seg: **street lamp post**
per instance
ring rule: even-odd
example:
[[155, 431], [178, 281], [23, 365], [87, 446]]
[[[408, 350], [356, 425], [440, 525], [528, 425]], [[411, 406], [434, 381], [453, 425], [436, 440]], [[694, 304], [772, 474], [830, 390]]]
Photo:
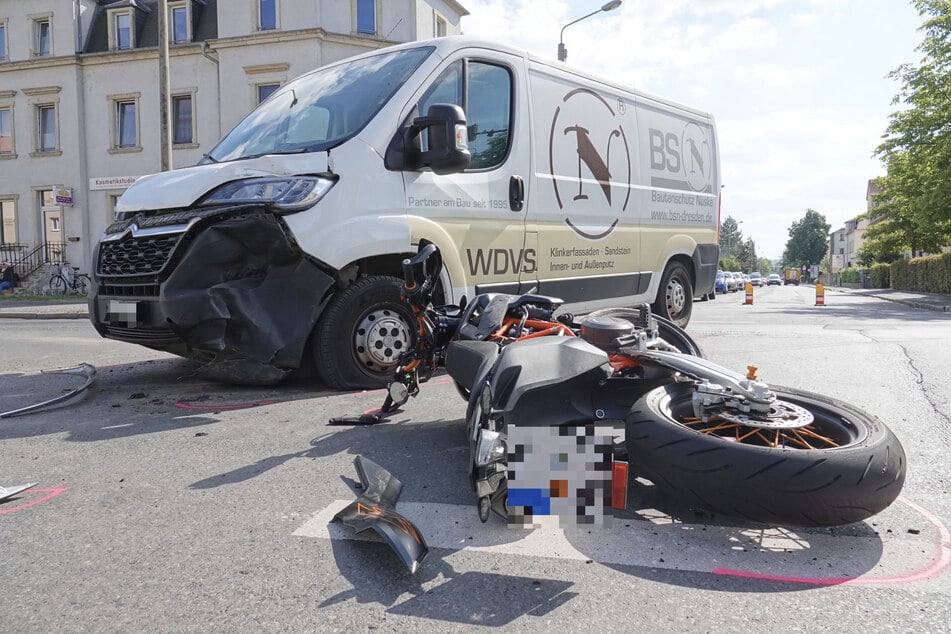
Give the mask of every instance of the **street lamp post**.
[[602, 7], [595, 11], [573, 21], [563, 26], [561, 30], [558, 48], [558, 60], [565, 63], [567, 56], [567, 51], [563, 41], [563, 35], [565, 28], [601, 12], [605, 12], [613, 10], [617, 8], [622, 4], [622, 0], [612, 0], [609, 2], [605, 3]]

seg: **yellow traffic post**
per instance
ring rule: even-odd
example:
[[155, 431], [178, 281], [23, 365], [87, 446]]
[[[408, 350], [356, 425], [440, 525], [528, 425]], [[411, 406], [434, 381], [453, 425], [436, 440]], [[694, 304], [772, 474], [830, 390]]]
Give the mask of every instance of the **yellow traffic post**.
[[744, 305], [753, 305], [753, 287], [752, 283], [748, 281], [745, 287], [745, 300]]
[[815, 287], [816, 289], [816, 295], [815, 306], [824, 306], [824, 286], [821, 282], [817, 282]]

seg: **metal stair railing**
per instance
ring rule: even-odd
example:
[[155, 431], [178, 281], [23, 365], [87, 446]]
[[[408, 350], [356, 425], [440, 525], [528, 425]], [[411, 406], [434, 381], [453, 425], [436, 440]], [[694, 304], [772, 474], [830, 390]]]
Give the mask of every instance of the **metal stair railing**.
[[0, 244], [0, 259], [10, 262], [22, 280], [43, 266], [50, 263], [62, 263], [66, 248], [66, 243], [44, 242], [32, 249], [27, 244], [11, 243]]

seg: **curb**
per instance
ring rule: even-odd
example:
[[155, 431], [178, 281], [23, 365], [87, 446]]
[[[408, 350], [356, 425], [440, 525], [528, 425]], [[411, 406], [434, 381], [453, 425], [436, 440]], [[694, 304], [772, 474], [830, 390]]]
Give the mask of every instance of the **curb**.
[[10, 308], [4, 310], [0, 308], [0, 319], [89, 319], [89, 310], [84, 306], [82, 310], [67, 310], [47, 312], [39, 312], [34, 310]]
[[89, 316], [87, 312], [80, 313], [76, 312], [50, 313], [22, 312], [10, 311], [0, 311], [0, 319], [5, 318], [42, 320], [63, 319], [88, 319]]

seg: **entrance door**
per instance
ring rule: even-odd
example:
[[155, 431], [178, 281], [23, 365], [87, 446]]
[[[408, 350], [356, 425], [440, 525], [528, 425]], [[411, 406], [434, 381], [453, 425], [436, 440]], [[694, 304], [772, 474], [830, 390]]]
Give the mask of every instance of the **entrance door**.
[[47, 246], [45, 256], [48, 262], [61, 262], [65, 260], [65, 239], [64, 214], [61, 206], [55, 204], [52, 189], [39, 191], [38, 195], [43, 224], [43, 241]]

